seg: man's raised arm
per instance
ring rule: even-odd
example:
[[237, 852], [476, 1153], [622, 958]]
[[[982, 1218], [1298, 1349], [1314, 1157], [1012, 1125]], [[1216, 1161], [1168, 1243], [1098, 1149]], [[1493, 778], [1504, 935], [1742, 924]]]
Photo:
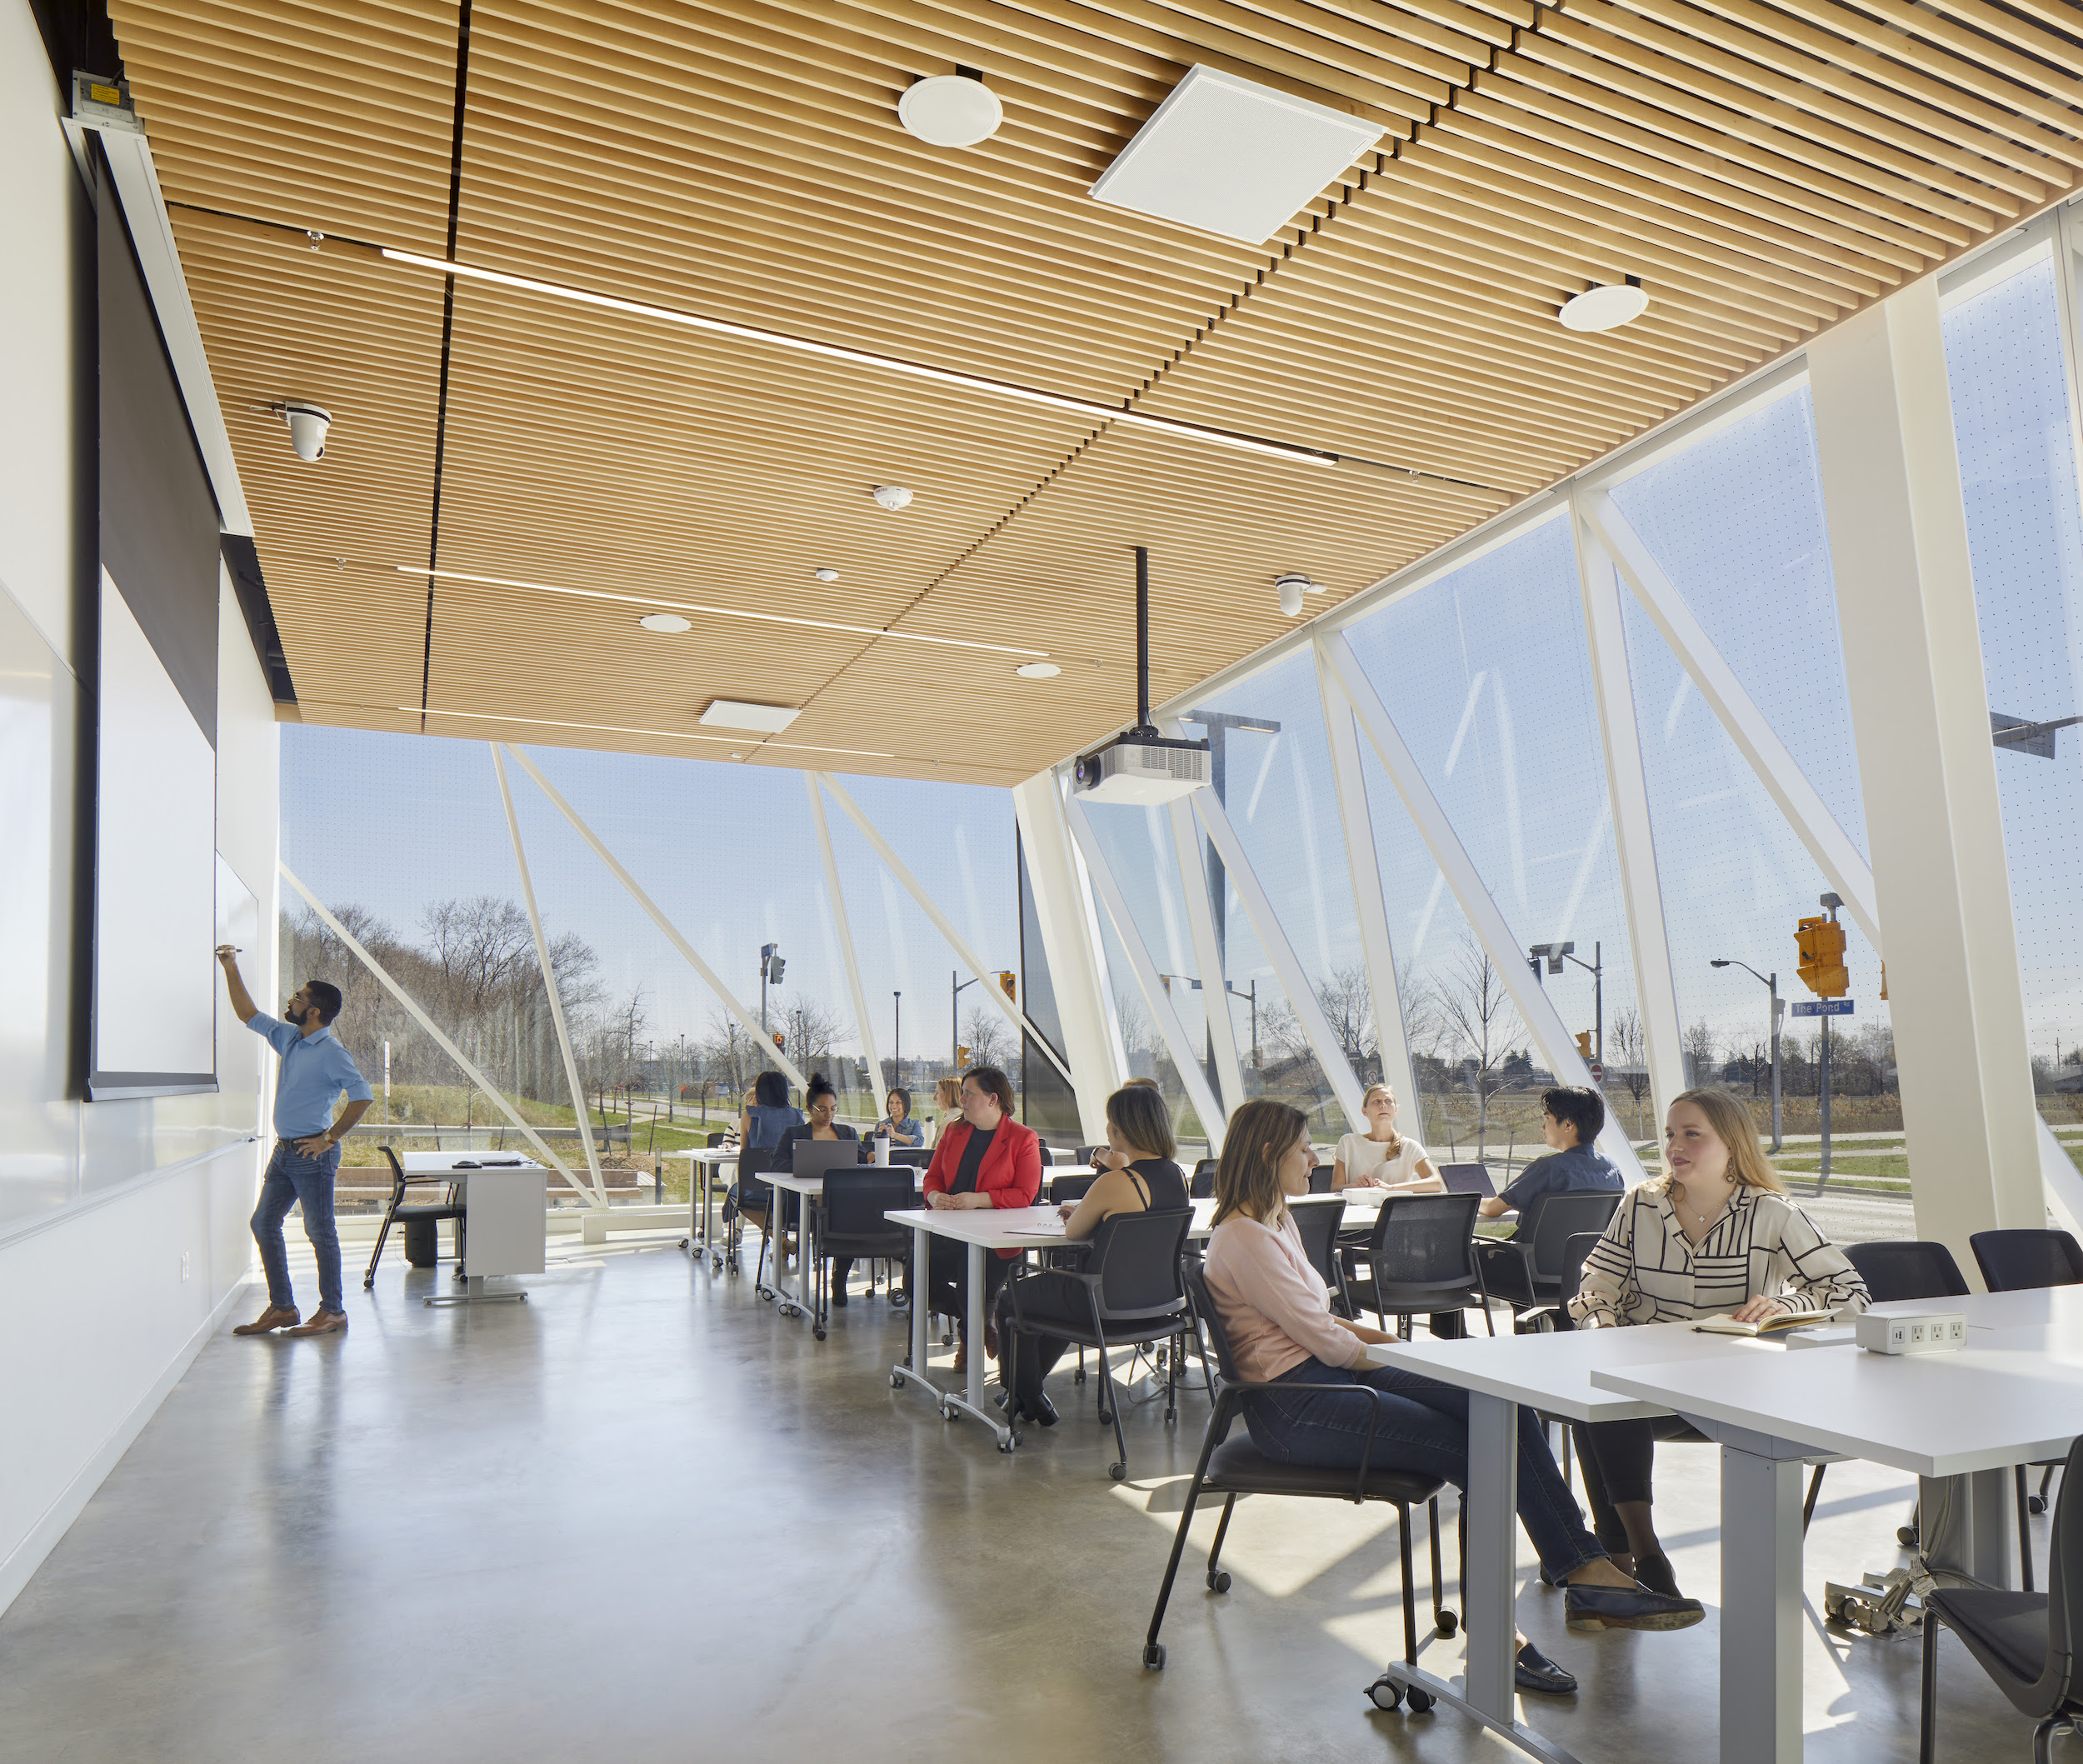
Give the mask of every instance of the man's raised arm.
[[232, 1005], [242, 1023], [248, 1022], [260, 1010], [244, 984], [236, 959], [237, 952], [234, 946], [227, 944], [217, 947], [215, 952], [223, 971]]

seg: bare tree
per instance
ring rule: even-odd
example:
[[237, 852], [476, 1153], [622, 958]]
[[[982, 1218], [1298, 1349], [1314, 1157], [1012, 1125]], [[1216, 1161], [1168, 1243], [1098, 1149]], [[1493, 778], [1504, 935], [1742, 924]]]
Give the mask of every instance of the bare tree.
[[1460, 952], [1433, 981], [1433, 997], [1449, 1042], [1477, 1099], [1478, 1157], [1486, 1144], [1487, 1112], [1491, 1098], [1502, 1087], [1504, 1062], [1521, 1047], [1525, 1034], [1499, 973], [1486, 949], [1471, 933], [1464, 933]]
[[1012, 1037], [1003, 1015], [993, 1007], [981, 1002], [971, 1005], [963, 1023], [960, 1042], [969, 1049], [969, 1063], [972, 1067], [986, 1065], [1003, 1067], [1012, 1050]]
[[1363, 1085], [1381, 1077], [1380, 1043], [1367, 972], [1363, 964], [1355, 962], [1335, 969], [1329, 977], [1316, 983], [1316, 997], [1340, 1049]]
[[1608, 1078], [1617, 1076], [1630, 1096], [1636, 1140], [1642, 1137], [1642, 1102], [1649, 1087], [1650, 1075], [1647, 1069], [1646, 1028], [1639, 1012], [1631, 1006], [1616, 1012], [1608, 1029], [1607, 1041], [1612, 1057]]
[[1703, 1019], [1697, 1019], [1684, 1029], [1681, 1038], [1681, 1047], [1686, 1067], [1689, 1083], [1697, 1085], [1711, 1083], [1719, 1039], [1711, 1026]]
[[838, 1013], [814, 997], [798, 992], [780, 1013], [779, 1024], [786, 1052], [798, 1068], [807, 1073], [814, 1065], [829, 1059], [836, 1037], [842, 1033], [845, 1024]]

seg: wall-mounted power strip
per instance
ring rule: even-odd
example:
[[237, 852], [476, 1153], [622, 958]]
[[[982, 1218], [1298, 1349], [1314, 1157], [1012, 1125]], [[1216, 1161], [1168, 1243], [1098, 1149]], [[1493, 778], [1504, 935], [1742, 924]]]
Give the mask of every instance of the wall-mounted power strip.
[[1963, 1313], [1936, 1311], [1916, 1315], [1859, 1315], [1855, 1321], [1856, 1342], [1861, 1348], [1880, 1354], [1902, 1355], [1956, 1351], [1966, 1347], [1966, 1327]]

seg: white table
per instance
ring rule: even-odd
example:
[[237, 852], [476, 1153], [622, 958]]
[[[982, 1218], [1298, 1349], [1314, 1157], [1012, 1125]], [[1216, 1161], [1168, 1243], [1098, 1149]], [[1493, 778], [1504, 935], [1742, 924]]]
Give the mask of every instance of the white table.
[[724, 1259], [722, 1249], [713, 1242], [712, 1192], [717, 1178], [724, 1165], [736, 1166], [740, 1154], [736, 1148], [706, 1147], [668, 1153], [669, 1157], [688, 1158], [690, 1164], [690, 1232], [680, 1247], [691, 1248], [697, 1262], [706, 1254], [712, 1258], [713, 1269], [721, 1272]]
[[[825, 1317], [812, 1291], [817, 1260], [812, 1234], [816, 1228], [816, 1210], [812, 1203], [822, 1198], [826, 1180], [824, 1174], [800, 1176], [792, 1172], [769, 1172], [759, 1177], [774, 1187], [800, 1196], [798, 1235], [798, 1289], [792, 1294], [782, 1284], [782, 1270], [778, 1208], [768, 1216], [774, 1228], [768, 1236], [773, 1248], [774, 1271], [772, 1286], [758, 1287], [762, 1296], [774, 1298], [780, 1316], [807, 1316], [812, 1322], [815, 1339], [826, 1339]], [[922, 1187], [926, 1172], [922, 1167], [912, 1167], [914, 1190]], [[871, 1164], [855, 1167], [862, 1170], [885, 1170], [905, 1166]]]
[[1841, 1345], [1772, 1357], [1761, 1353], [1716, 1366], [1641, 1360], [1594, 1371], [1592, 1382], [1612, 1392], [1677, 1412], [1723, 1446], [1721, 1673], [1723, 1764], [1790, 1764], [1801, 1757], [1801, 1457], [1824, 1451], [1888, 1464], [1921, 1477], [1927, 1560], [2001, 1587], [2011, 1583], [2009, 1491], [2011, 1466], [2063, 1456], [2083, 1429], [2083, 1303], [2053, 1295], [1999, 1293], [1877, 1309], [1957, 1308], [1969, 1317], [1971, 1347], [1957, 1353], [1890, 1357]]
[[423, 1302], [429, 1307], [504, 1300], [527, 1301], [525, 1289], [486, 1290], [487, 1279], [543, 1272], [546, 1265], [547, 1167], [531, 1160], [517, 1157], [508, 1162], [498, 1152], [401, 1153], [399, 1162], [408, 1175], [449, 1175], [462, 1188], [465, 1214], [457, 1271], [467, 1290], [462, 1295], [430, 1297]]
[[[1001, 1249], [1034, 1249], [1063, 1242], [1062, 1222], [1056, 1207], [1044, 1206], [1020, 1209], [926, 1209], [889, 1212], [884, 1217], [914, 1232], [912, 1314], [909, 1354], [891, 1370], [893, 1388], [910, 1382], [928, 1392], [947, 1419], [957, 1412], [967, 1414], [990, 1427], [1002, 1452], [1010, 1452], [1017, 1442], [1013, 1428], [990, 1407], [985, 1392], [983, 1288], [986, 1252]], [[965, 1389], [959, 1394], [937, 1385], [927, 1372], [931, 1239], [937, 1235], [967, 1245], [967, 1338], [968, 1347]]]
[[1670, 1405], [1623, 1396], [1598, 1386], [1597, 1371], [1645, 1362], [1691, 1365], [1717, 1376], [1731, 1360], [1760, 1357], [1776, 1362], [1786, 1358], [1782, 1349], [1742, 1338], [1701, 1334], [1685, 1323], [1616, 1329], [1391, 1343], [1367, 1349], [1368, 1362], [1418, 1372], [1469, 1392], [1469, 1483], [1463, 1499], [1468, 1519], [1465, 1628], [1466, 1666], [1460, 1687], [1399, 1662], [1390, 1662], [1382, 1676], [1406, 1689], [1413, 1685], [1467, 1713], [1522, 1751], [1553, 1764], [1574, 1764], [1571, 1755], [1516, 1720], [1513, 1643], [1516, 1577], [1516, 1457], [1518, 1406], [1531, 1406], [1576, 1423], [1667, 1414]]

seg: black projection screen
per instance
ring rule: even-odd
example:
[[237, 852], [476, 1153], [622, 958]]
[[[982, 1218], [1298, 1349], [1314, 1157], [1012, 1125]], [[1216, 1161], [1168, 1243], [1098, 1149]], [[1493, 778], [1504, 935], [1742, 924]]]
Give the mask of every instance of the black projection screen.
[[93, 971], [87, 1090], [91, 1100], [215, 1090], [215, 968], [211, 950], [216, 931], [215, 790], [220, 563], [217, 512], [112, 179], [97, 151], [100, 584], [97, 594], [93, 840]]

